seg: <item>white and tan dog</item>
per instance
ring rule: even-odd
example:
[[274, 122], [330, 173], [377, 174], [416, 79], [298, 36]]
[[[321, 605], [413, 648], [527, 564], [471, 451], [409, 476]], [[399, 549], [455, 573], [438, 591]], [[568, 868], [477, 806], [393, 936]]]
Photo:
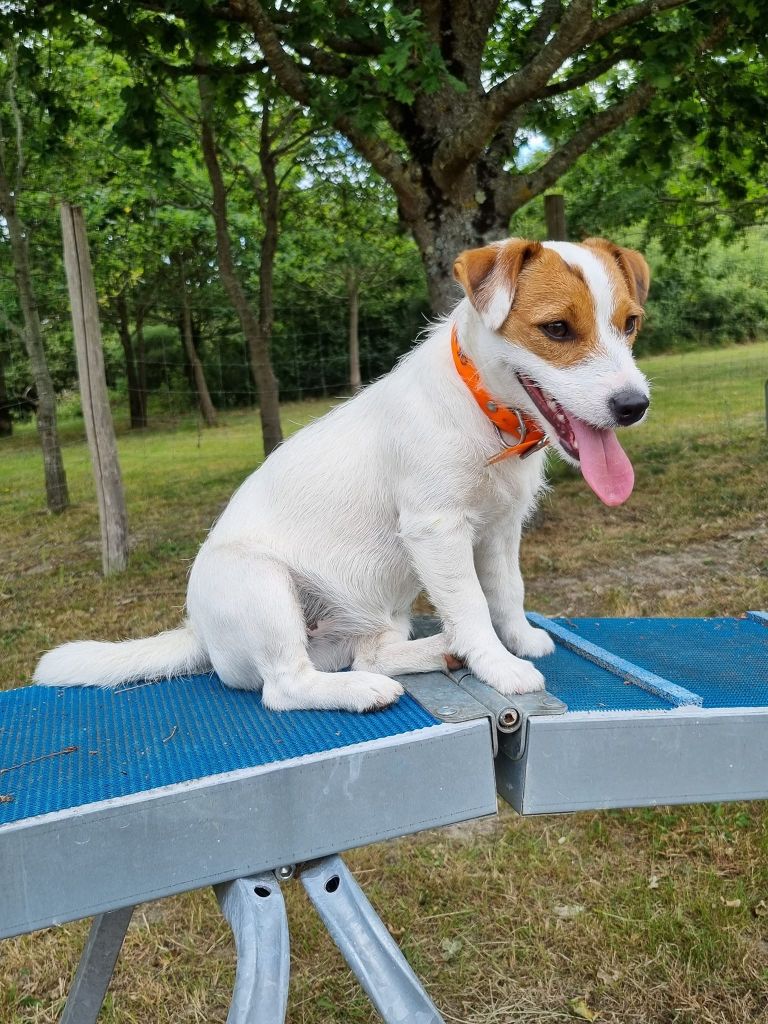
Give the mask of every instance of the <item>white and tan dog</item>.
[[[648, 384], [631, 357], [648, 287], [648, 267], [640, 254], [597, 238], [580, 244], [510, 240], [460, 254], [453, 269], [467, 296], [392, 372], [282, 444], [239, 488], [199, 551], [190, 574], [185, 625], [155, 637], [118, 643], [76, 642], [54, 649], [41, 659], [34, 678], [40, 684], [117, 686], [123, 682], [214, 670], [229, 687], [263, 690], [264, 704], [273, 709], [339, 708], [360, 711], [388, 705], [403, 692], [391, 675], [442, 668], [453, 655], [501, 693], [523, 693], [544, 687], [543, 676], [526, 658], [544, 656], [554, 649], [549, 635], [526, 622], [518, 554], [521, 530], [545, 478], [543, 445], [530, 443], [543, 433], [566, 461], [579, 465], [586, 481], [606, 504], [618, 505], [632, 493], [633, 470], [613, 430], [641, 420], [648, 406]], [[434, 638], [408, 640], [411, 604], [423, 588], [443, 622], [444, 631]], [[499, 431], [488, 415], [499, 408], [521, 426], [512, 435]], [[525, 454], [494, 460], [508, 446]]]

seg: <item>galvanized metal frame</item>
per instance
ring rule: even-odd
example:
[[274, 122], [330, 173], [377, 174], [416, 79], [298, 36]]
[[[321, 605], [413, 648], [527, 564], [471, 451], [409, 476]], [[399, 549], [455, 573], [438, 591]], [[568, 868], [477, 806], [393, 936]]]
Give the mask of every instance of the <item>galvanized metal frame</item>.
[[237, 967], [233, 995], [227, 1018], [227, 1024], [283, 1024], [286, 1014], [290, 975], [290, 949], [288, 923], [284, 899], [274, 872], [267, 872], [215, 886], [215, 891], [220, 907], [232, 930], [237, 952]]
[[93, 921], [59, 1024], [95, 1024], [104, 1001], [134, 908], [129, 906], [97, 917]]
[[561, 716], [529, 718], [527, 743], [522, 758], [516, 759], [509, 738], [501, 736], [496, 763], [498, 794], [522, 815], [598, 809], [758, 799], [768, 799], [768, 708], [730, 708], [706, 709], [691, 707], [663, 711], [599, 712], [571, 712]]
[[167, 787], [26, 820], [0, 827], [0, 876], [4, 881], [0, 902], [0, 938], [271, 870], [276, 865], [308, 860], [423, 829], [495, 813], [496, 803], [490, 735], [487, 719], [455, 723], [445, 723], [401, 735]]
[[[768, 798], [768, 707], [703, 709], [701, 696], [614, 655], [555, 622], [533, 614], [529, 618], [575, 652], [670, 703], [670, 710], [570, 712], [549, 693], [504, 698], [467, 672], [405, 677], [409, 691], [443, 723], [399, 736], [158, 789], [0, 827], [0, 872], [5, 884], [0, 909], [0, 937], [96, 913], [61, 1024], [95, 1024], [135, 903], [216, 883], [217, 896], [236, 937], [238, 968], [228, 1024], [284, 1024], [290, 967], [287, 919], [274, 865], [312, 860], [300, 874], [307, 894], [386, 1024], [442, 1024], [441, 1016], [336, 851], [433, 826], [493, 813], [496, 808], [490, 756], [494, 751], [497, 792], [523, 815], [587, 809]], [[749, 612], [748, 617], [768, 626], [768, 613]]]
[[443, 1019], [395, 942], [340, 857], [329, 857], [303, 870], [300, 877], [308, 896], [345, 959], [386, 1024], [444, 1024]]

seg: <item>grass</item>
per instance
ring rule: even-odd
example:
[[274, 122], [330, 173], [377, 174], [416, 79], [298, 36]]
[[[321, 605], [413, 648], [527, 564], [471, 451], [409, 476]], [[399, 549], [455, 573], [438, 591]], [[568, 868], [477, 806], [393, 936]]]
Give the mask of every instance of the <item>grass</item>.
[[[583, 1006], [610, 1024], [740, 1024], [768, 1020], [768, 813], [761, 804], [742, 804], [520, 819], [505, 810], [498, 819], [435, 831], [353, 852], [347, 859], [451, 1024], [506, 1024], [567, 1021]], [[638, 474], [635, 494], [626, 506], [612, 511], [599, 504], [576, 474], [556, 466], [541, 526], [526, 539], [524, 557], [529, 605], [545, 612], [628, 614], [721, 614], [768, 606], [768, 483], [762, 385], [768, 374], [768, 344], [653, 358], [644, 365], [655, 381], [653, 415], [645, 427], [624, 435]], [[90, 468], [78, 420], [64, 422], [65, 459], [74, 506], [62, 517], [51, 517], [41, 508], [41, 467], [31, 427], [0, 443], [0, 688], [26, 683], [40, 651], [67, 638], [136, 636], [175, 624], [182, 608], [187, 567], [208, 526], [239, 482], [260, 458], [256, 416], [237, 412], [215, 431], [201, 433], [192, 417], [175, 419], [136, 436], [121, 428], [119, 441], [134, 547], [130, 569], [118, 578], [102, 581]], [[101, 1020], [106, 1024], [225, 1021], [233, 974], [233, 946], [210, 893], [204, 891], [138, 909]], [[0, 957], [0, 1024], [40, 1024], [57, 1020], [87, 927], [79, 923], [5, 942]], [[294, 963], [289, 1024], [347, 1024], [376, 1018], [294, 883], [287, 887]], [[284, 420], [293, 427], [324, 411], [329, 402], [286, 407]]]

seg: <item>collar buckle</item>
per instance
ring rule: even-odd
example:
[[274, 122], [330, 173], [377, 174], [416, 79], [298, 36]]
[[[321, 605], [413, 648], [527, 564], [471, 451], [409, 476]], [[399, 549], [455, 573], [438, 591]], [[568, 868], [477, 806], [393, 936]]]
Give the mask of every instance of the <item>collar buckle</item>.
[[527, 450], [520, 455], [521, 460], [525, 459], [536, 452], [539, 451], [548, 446], [549, 440], [547, 436], [545, 435], [528, 448]]
[[[484, 414], [492, 424], [502, 447], [501, 451], [488, 460], [489, 465], [514, 455], [524, 458], [533, 452], [539, 450], [548, 444], [548, 438], [540, 426], [523, 411], [500, 404], [483, 386], [478, 370], [459, 344], [455, 322], [451, 328], [451, 344], [456, 370]], [[505, 436], [517, 438], [511, 445], [506, 441]]]

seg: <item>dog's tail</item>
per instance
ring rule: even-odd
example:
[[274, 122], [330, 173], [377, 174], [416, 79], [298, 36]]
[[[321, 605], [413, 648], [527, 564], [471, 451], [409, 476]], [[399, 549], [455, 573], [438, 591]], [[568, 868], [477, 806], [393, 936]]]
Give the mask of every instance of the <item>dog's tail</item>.
[[113, 643], [93, 641], [67, 643], [44, 654], [37, 666], [33, 677], [36, 684], [51, 686], [86, 686], [115, 687], [123, 683], [144, 680], [156, 680], [210, 670], [211, 665], [205, 648], [189, 626], [185, 624], [177, 629], [164, 632], [152, 637]]

